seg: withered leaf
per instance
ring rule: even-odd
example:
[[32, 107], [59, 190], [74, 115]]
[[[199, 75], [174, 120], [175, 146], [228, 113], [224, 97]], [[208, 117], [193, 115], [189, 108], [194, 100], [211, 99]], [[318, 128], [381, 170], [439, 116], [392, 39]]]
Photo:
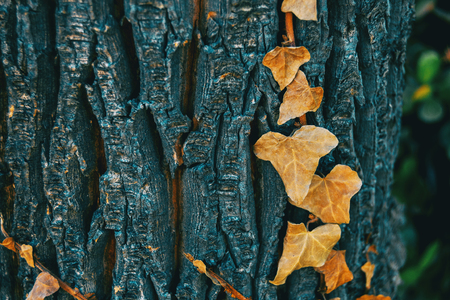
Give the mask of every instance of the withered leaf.
[[286, 191], [291, 200], [294, 205], [299, 206], [308, 192], [309, 187], [320, 158], [330, 152], [338, 143], [337, 138], [330, 132], [323, 128], [310, 125], [305, 125], [299, 129], [290, 137], [274, 132], [269, 132], [263, 135], [254, 145], [254, 152], [257, 157], [261, 159], [270, 161], [279, 174], [285, 186]]
[[35, 267], [33, 255], [33, 250], [32, 246], [24, 244], [22, 244], [21, 247], [21, 249], [19, 253], [21, 257], [25, 259], [28, 265], [33, 268]]
[[287, 90], [283, 98], [283, 102], [280, 107], [280, 115], [277, 123], [279, 125], [283, 124], [289, 120], [304, 115], [306, 112], [315, 111], [319, 108], [323, 97], [323, 90], [321, 87], [311, 88], [310, 87], [304, 73], [299, 70], [293, 82], [287, 86]]
[[282, 12], [291, 12], [295, 14], [298, 19], [303, 20], [313, 20], [317, 21], [317, 8], [316, 1], [318, 0], [284, 0], [281, 8]]
[[308, 231], [303, 223], [297, 224], [288, 222], [288, 226], [283, 245], [283, 252], [278, 264], [278, 270], [275, 279], [271, 283], [275, 285], [280, 285], [285, 283], [287, 277], [295, 270], [305, 267], [320, 267], [324, 265], [330, 252], [341, 236], [341, 231], [339, 225], [333, 224], [328, 224], [318, 227], [311, 231]]
[[4, 239], [2, 243], [0, 243], [0, 245], [1, 245], [15, 252], [17, 252], [17, 250], [15, 248], [15, 242], [13, 238], [11, 237], [7, 237], [9, 238]]
[[330, 293], [338, 287], [352, 280], [353, 280], [353, 274], [349, 269], [346, 263], [345, 258], [345, 250], [335, 251], [337, 250], [332, 250], [323, 266], [315, 268], [316, 271], [323, 274], [325, 278], [326, 288], [326, 294]]
[[29, 300], [44, 300], [44, 298], [51, 295], [56, 292], [59, 288], [60, 287], [58, 282], [56, 278], [53, 277], [53, 276], [46, 272], [41, 272], [37, 277], [34, 285], [33, 288], [26, 299]]
[[278, 83], [280, 87], [280, 90], [282, 90], [288, 85], [292, 82], [295, 77], [300, 66], [310, 60], [310, 54], [308, 50], [304, 47], [278, 47], [278, 45], [275, 49], [267, 53], [262, 61], [263, 65], [271, 69], [274, 78]]
[[366, 277], [366, 289], [370, 289], [371, 285], [371, 280], [373, 276], [375, 267], [376, 266], [369, 261], [367, 261], [361, 268], [361, 270], [365, 273]]
[[382, 295], [376, 295], [378, 296], [372, 295], [363, 295], [363, 296], [356, 299], [357, 300], [391, 300], [391, 297]]
[[348, 166], [344, 165], [336, 165], [328, 175], [324, 179], [314, 174], [308, 193], [303, 201], [299, 206], [304, 209], [309, 211], [318, 217], [325, 223], [349, 223], [350, 219], [349, 212], [351, 198], [360, 190], [362, 183], [357, 173]]

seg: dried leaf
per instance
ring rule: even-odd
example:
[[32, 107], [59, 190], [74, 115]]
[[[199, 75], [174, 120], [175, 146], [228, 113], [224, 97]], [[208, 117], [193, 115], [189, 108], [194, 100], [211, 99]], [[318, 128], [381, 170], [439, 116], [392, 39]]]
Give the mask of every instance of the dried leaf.
[[373, 276], [375, 267], [376, 266], [369, 261], [368, 260], [361, 268], [361, 269], [366, 275], [366, 289], [370, 289], [371, 285], [371, 280]]
[[308, 50], [304, 47], [277, 47], [273, 50], [266, 54], [263, 60], [263, 65], [271, 69], [274, 78], [278, 83], [280, 87], [280, 90], [282, 90], [288, 85], [292, 82], [295, 77], [300, 66], [310, 60], [310, 55]]
[[376, 295], [378, 296], [372, 295], [363, 295], [363, 296], [356, 299], [357, 300], [391, 300], [391, 297], [382, 295]]
[[288, 229], [284, 240], [282, 256], [279, 261], [277, 274], [274, 280], [269, 282], [275, 285], [279, 285], [284, 284], [288, 275], [289, 275], [295, 270], [305, 267], [322, 267], [326, 261], [329, 254], [334, 246], [340, 238], [341, 232], [339, 225], [333, 224], [328, 224], [318, 227], [311, 231], [308, 231], [303, 223], [299, 224], [296, 224], [288, 222]]
[[338, 143], [337, 138], [330, 132], [324, 128], [306, 125], [296, 131], [291, 137], [287, 137], [279, 133], [273, 132], [269, 132], [263, 135], [254, 145], [254, 152], [257, 157], [261, 159], [270, 161], [279, 174], [284, 183], [287, 194], [294, 205], [299, 206], [308, 192], [309, 187], [320, 158], [330, 152]]
[[325, 264], [321, 267], [315, 268], [316, 271], [321, 273], [325, 276], [326, 290], [326, 294], [330, 293], [338, 287], [352, 280], [353, 280], [353, 274], [349, 269], [346, 263], [345, 258], [345, 250], [335, 251], [337, 250], [332, 250]]
[[15, 248], [15, 242], [13, 238], [11, 237], [7, 237], [9, 238], [4, 239], [2, 243], [0, 245], [1, 245], [15, 252], [17, 252], [17, 250]]
[[378, 253], [376, 249], [376, 246], [375, 245], [371, 245], [371, 247], [370, 245], [367, 251], [367, 253], [373, 252], [374, 253], [377, 255], [378, 255]]
[[362, 183], [357, 173], [348, 166], [344, 165], [336, 165], [330, 173], [324, 178], [314, 175], [307, 195], [301, 204], [291, 203], [309, 211], [321, 219], [325, 223], [349, 223], [350, 219], [349, 212], [351, 198], [360, 190]]
[[46, 272], [41, 272], [37, 277], [34, 285], [33, 288], [26, 299], [29, 300], [44, 300], [44, 298], [53, 294], [59, 289], [59, 284], [56, 278], [53, 277], [53, 276]]
[[316, 0], [284, 0], [281, 8], [282, 12], [291, 12], [296, 15], [297, 18], [301, 20], [313, 20], [317, 21], [317, 9]]
[[321, 87], [311, 88], [310, 87], [304, 73], [299, 70], [293, 82], [287, 86], [287, 90], [283, 98], [283, 102], [280, 107], [280, 115], [277, 123], [279, 125], [283, 124], [289, 120], [304, 115], [306, 112], [315, 111], [319, 108], [323, 97], [323, 90]]
[[33, 268], [35, 267], [33, 255], [33, 250], [32, 246], [24, 244], [22, 244], [21, 247], [21, 249], [19, 253], [21, 257], [25, 259], [28, 265]]

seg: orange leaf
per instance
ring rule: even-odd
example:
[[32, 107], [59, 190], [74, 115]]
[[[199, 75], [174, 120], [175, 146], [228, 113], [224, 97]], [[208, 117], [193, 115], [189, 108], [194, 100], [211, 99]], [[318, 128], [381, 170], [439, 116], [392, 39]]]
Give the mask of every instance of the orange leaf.
[[295, 14], [298, 19], [303, 20], [313, 20], [317, 21], [317, 12], [316, 1], [318, 0], [284, 0], [281, 8], [282, 12], [291, 12]]
[[288, 85], [292, 82], [295, 77], [300, 66], [310, 60], [310, 55], [308, 51], [305, 47], [277, 47], [273, 50], [266, 54], [263, 60], [263, 65], [271, 69], [274, 78], [278, 83], [280, 87], [280, 90], [282, 90]]
[[306, 125], [295, 131], [291, 137], [287, 137], [279, 133], [273, 132], [269, 132], [263, 135], [254, 145], [254, 152], [257, 157], [261, 159], [270, 161], [279, 174], [285, 186], [287, 194], [291, 199], [290, 201], [296, 206], [300, 206], [307, 193], [320, 158], [328, 153], [337, 146], [338, 142], [337, 138], [330, 132], [324, 128]]
[[271, 283], [275, 285], [280, 285], [285, 283], [287, 277], [295, 270], [305, 267], [320, 267], [324, 265], [333, 247], [340, 238], [341, 232], [339, 225], [333, 224], [328, 224], [317, 227], [313, 231], [308, 231], [303, 223], [299, 224], [288, 222], [288, 227], [283, 246], [283, 252], [278, 264], [278, 270], [275, 279]]
[[287, 90], [283, 98], [283, 102], [280, 107], [280, 115], [277, 123], [279, 125], [283, 124], [289, 120], [304, 115], [306, 112], [315, 111], [319, 108], [323, 97], [323, 90], [321, 87], [311, 88], [310, 87], [304, 73], [299, 70], [293, 82], [287, 86]]
[[59, 288], [59, 284], [56, 278], [55, 278], [48, 273], [46, 272], [41, 272], [37, 277], [34, 285], [33, 288], [26, 299], [29, 300], [44, 300], [44, 298], [51, 295], [56, 292]]
[[351, 198], [360, 190], [362, 183], [357, 173], [348, 166], [344, 165], [336, 165], [330, 173], [324, 178], [314, 175], [307, 195], [301, 204], [291, 203], [311, 212], [318, 217], [325, 223], [349, 223], [350, 219], [349, 212]]
[[33, 268], [35, 267], [33, 256], [33, 250], [32, 246], [23, 244], [21, 245], [21, 249], [19, 253], [21, 257], [25, 259], [28, 265]]
[[366, 289], [370, 289], [371, 285], [371, 280], [373, 276], [375, 267], [376, 266], [369, 261], [368, 260], [361, 268], [361, 269], [366, 275]]
[[4, 239], [2, 243], [0, 243], [0, 245], [1, 245], [15, 252], [17, 252], [17, 250], [15, 248], [15, 242], [13, 238], [11, 237], [7, 237], [9, 238]]
[[378, 253], [376, 249], [376, 246], [374, 245], [372, 245], [368, 248], [367, 253], [368, 253], [372, 252], [376, 254], [377, 256], [378, 254]]
[[363, 296], [356, 299], [357, 300], [391, 300], [391, 297], [382, 295], [374, 296], [376, 295], [363, 295]]
[[346, 263], [345, 258], [345, 250], [338, 251], [332, 250], [325, 264], [321, 267], [315, 268], [316, 271], [321, 273], [325, 276], [326, 290], [326, 294], [330, 293], [338, 287], [352, 280], [353, 280], [353, 274], [349, 269]]

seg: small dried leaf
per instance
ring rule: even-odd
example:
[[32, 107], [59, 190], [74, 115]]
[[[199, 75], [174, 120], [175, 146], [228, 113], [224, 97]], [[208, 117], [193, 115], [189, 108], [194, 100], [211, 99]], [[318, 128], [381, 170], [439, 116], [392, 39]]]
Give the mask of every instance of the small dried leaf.
[[372, 245], [368, 248], [367, 253], [368, 253], [372, 252], [376, 254], [377, 256], [378, 254], [378, 253], [376, 249], [376, 246], [374, 245]]
[[273, 50], [266, 54], [263, 60], [263, 65], [271, 69], [274, 78], [278, 83], [280, 87], [280, 90], [282, 90], [288, 85], [292, 82], [295, 77], [300, 66], [310, 60], [310, 54], [305, 47], [277, 47]]
[[357, 300], [391, 300], [391, 297], [382, 295], [376, 295], [378, 296], [372, 295], [363, 295], [363, 296], [356, 299]]
[[293, 82], [287, 86], [287, 90], [283, 98], [283, 102], [280, 107], [280, 115], [277, 123], [279, 125], [283, 124], [289, 120], [303, 115], [307, 112], [313, 111], [314, 113], [319, 108], [323, 97], [323, 90], [321, 87], [311, 88], [310, 87], [304, 73], [299, 70]]
[[366, 274], [366, 289], [370, 289], [371, 285], [371, 280], [373, 276], [375, 267], [376, 266], [369, 261], [368, 261], [361, 267], [362, 271]]
[[198, 271], [203, 274], [206, 274], [207, 270], [206, 269], [206, 265], [202, 262], [204, 261], [199, 260], [195, 260], [192, 262], [195, 267], [197, 267]]
[[17, 252], [17, 250], [15, 248], [15, 242], [13, 238], [11, 237], [7, 237], [9, 238], [4, 239], [2, 243], [0, 245], [1, 245], [15, 252]]
[[284, 183], [287, 194], [291, 199], [290, 202], [297, 206], [301, 204], [308, 191], [312, 178], [317, 167], [320, 158], [330, 152], [338, 143], [337, 138], [330, 132], [324, 128], [306, 125], [296, 131], [291, 137], [287, 137], [279, 133], [273, 132], [269, 132], [263, 135], [254, 145], [254, 152], [257, 157], [261, 159], [270, 161], [279, 174]]
[[341, 298], [339, 297], [330, 299], [331, 300], [341, 300]]
[[349, 269], [346, 263], [345, 258], [345, 250], [335, 251], [337, 250], [332, 250], [325, 264], [321, 267], [315, 268], [316, 271], [321, 273], [325, 276], [326, 290], [326, 294], [330, 293], [338, 287], [352, 280], [353, 280], [353, 274]]
[[295, 14], [298, 19], [303, 20], [313, 20], [317, 21], [317, 12], [316, 1], [318, 0], [284, 0], [281, 8], [282, 12], [291, 12]]
[[21, 257], [25, 259], [28, 265], [33, 268], [35, 267], [33, 255], [33, 250], [32, 246], [23, 244], [21, 245], [21, 249], [19, 253]]
[[[297, 206], [309, 211], [321, 219], [325, 223], [349, 223], [350, 219], [349, 212], [351, 198], [360, 190], [362, 183], [357, 173], [348, 166], [344, 165], [336, 165], [328, 175], [324, 178], [314, 175], [307, 195], [301, 204]], [[295, 202], [291, 204], [297, 205]]]
[[53, 294], [60, 288], [59, 284], [56, 278], [53, 277], [53, 276], [46, 272], [41, 272], [37, 277], [34, 285], [33, 288], [26, 299], [29, 300], [44, 300], [44, 298]]
[[305, 267], [322, 267], [326, 261], [329, 254], [334, 246], [340, 238], [341, 232], [339, 225], [333, 224], [328, 224], [318, 227], [311, 231], [308, 231], [303, 223], [297, 224], [288, 222], [288, 227], [283, 246], [283, 252], [278, 264], [278, 270], [275, 279], [271, 283], [275, 285], [280, 285], [285, 283], [287, 277], [295, 270]]

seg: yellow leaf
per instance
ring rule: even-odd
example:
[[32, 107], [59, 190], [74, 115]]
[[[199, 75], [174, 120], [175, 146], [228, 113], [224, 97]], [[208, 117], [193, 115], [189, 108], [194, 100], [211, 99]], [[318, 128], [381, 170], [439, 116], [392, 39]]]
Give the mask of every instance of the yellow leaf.
[[421, 86], [413, 93], [412, 100], [415, 101], [424, 99], [431, 95], [432, 91], [430, 86], [427, 84], [425, 84]]
[[357, 300], [391, 300], [391, 297], [382, 295], [374, 296], [376, 295], [363, 295], [363, 296], [356, 299]]
[[303, 20], [313, 20], [317, 21], [317, 9], [316, 0], [284, 0], [281, 7], [282, 12], [291, 12], [295, 14], [298, 19]]
[[330, 293], [338, 287], [352, 280], [353, 280], [353, 274], [349, 269], [346, 263], [345, 258], [345, 250], [337, 251], [333, 249], [329, 255], [327, 260], [323, 266], [315, 268], [316, 271], [323, 274], [325, 278], [326, 288], [326, 294]]
[[336, 165], [330, 173], [324, 178], [314, 175], [307, 195], [299, 207], [309, 211], [321, 219], [325, 223], [349, 223], [350, 219], [349, 212], [351, 198], [360, 190], [362, 183], [357, 173], [348, 166], [344, 165]]
[[300, 66], [310, 60], [310, 55], [308, 51], [305, 47], [277, 47], [273, 50], [266, 54], [263, 60], [263, 65], [271, 69], [274, 78], [278, 83], [280, 87], [280, 90], [282, 90], [288, 85], [292, 82], [295, 77]]
[[51, 295], [56, 292], [59, 288], [59, 284], [56, 278], [55, 278], [48, 273], [46, 272], [41, 272], [37, 277], [34, 285], [33, 288], [26, 299], [29, 300], [44, 300], [44, 298]]
[[21, 249], [19, 253], [21, 257], [25, 259], [28, 265], [33, 268], [35, 267], [33, 255], [33, 250], [32, 246], [23, 244], [21, 245]]
[[289, 120], [303, 115], [307, 112], [313, 111], [314, 113], [319, 108], [323, 97], [323, 90], [321, 87], [311, 88], [310, 87], [304, 73], [299, 70], [293, 82], [287, 86], [287, 90], [283, 98], [283, 102], [280, 107], [280, 115], [277, 123], [279, 125], [283, 124]]
[[373, 264], [369, 261], [367, 261], [361, 268], [361, 269], [366, 275], [366, 289], [370, 289], [371, 285], [371, 280], [373, 276], [374, 273], [375, 265]]
[[9, 238], [4, 239], [2, 243], [0, 243], [0, 245], [1, 245], [15, 252], [17, 252], [17, 250], [15, 248], [15, 242], [12, 237], [7, 237]]
[[261, 159], [270, 161], [279, 174], [284, 183], [287, 194], [294, 205], [299, 206], [308, 192], [309, 187], [320, 158], [328, 153], [337, 146], [338, 142], [337, 138], [330, 132], [324, 128], [306, 125], [296, 131], [291, 137], [287, 137], [279, 133], [273, 132], [269, 132], [263, 135], [254, 145], [254, 152], [257, 157]]
[[283, 246], [283, 252], [278, 264], [278, 270], [275, 279], [271, 283], [275, 285], [280, 285], [285, 283], [287, 277], [294, 271], [304, 267], [320, 267], [324, 265], [333, 247], [341, 237], [341, 231], [339, 225], [333, 224], [328, 224], [318, 227], [311, 231], [308, 231], [303, 223], [297, 224], [288, 222], [288, 227]]

